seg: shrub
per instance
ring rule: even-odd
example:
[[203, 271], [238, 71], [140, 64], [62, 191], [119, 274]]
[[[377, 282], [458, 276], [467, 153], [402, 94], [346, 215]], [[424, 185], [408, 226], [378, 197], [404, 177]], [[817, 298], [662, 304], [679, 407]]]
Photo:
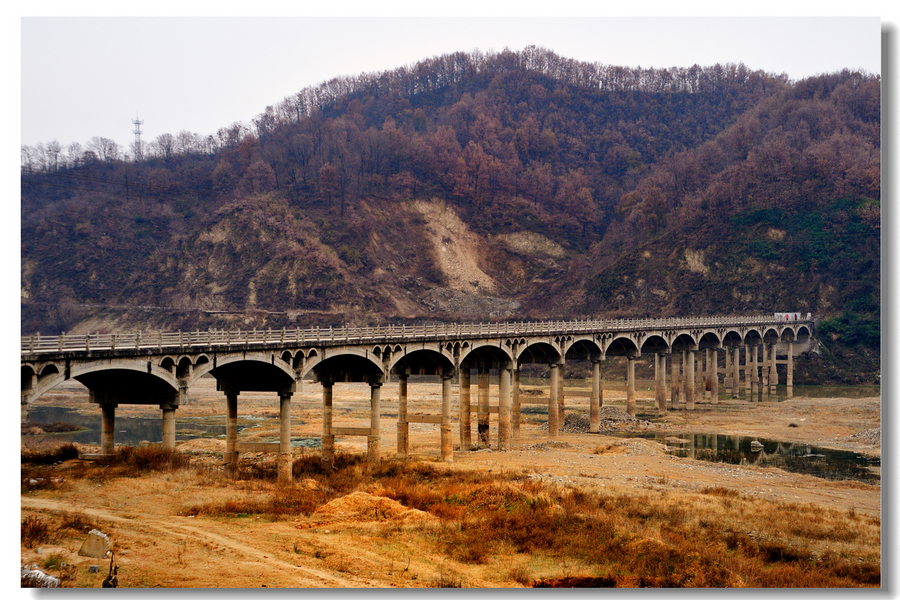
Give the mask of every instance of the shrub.
[[35, 517], [28, 516], [21, 522], [21, 543], [28, 547], [33, 547], [50, 540], [50, 531], [48, 525], [43, 521]]
[[40, 464], [42, 465], [53, 464], [67, 460], [78, 458], [79, 452], [77, 448], [74, 444], [70, 442], [48, 448], [23, 448], [21, 454], [21, 460], [22, 464]]

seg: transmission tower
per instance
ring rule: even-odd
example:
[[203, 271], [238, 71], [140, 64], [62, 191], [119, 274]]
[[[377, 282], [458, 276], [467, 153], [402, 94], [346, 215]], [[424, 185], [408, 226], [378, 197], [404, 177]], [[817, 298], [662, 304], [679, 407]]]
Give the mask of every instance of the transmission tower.
[[133, 123], [135, 127], [133, 133], [135, 134], [134, 153], [136, 161], [142, 160], [142, 149], [140, 135], [141, 137], [141, 125], [144, 122], [136, 117]]

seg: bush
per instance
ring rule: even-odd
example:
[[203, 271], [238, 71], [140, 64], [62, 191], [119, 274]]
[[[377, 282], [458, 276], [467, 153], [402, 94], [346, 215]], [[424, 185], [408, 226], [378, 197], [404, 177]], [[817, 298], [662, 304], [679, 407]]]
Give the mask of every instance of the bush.
[[43, 521], [35, 517], [28, 516], [21, 522], [21, 543], [27, 547], [32, 547], [44, 543], [50, 539], [50, 531], [48, 525]]

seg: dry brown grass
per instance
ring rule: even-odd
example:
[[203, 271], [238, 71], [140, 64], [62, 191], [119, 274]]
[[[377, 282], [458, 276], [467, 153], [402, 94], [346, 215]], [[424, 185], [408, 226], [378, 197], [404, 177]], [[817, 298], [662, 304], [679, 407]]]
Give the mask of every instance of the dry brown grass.
[[[827, 510], [818, 505], [782, 503], [746, 497], [733, 490], [715, 486], [696, 491], [600, 490], [545, 483], [518, 472], [492, 473], [450, 467], [437, 463], [388, 460], [375, 467], [367, 466], [362, 455], [338, 454], [332, 464], [324, 463], [316, 453], [299, 457], [293, 465], [294, 485], [278, 485], [272, 463], [244, 467], [239, 480], [198, 467], [201, 477], [176, 474], [192, 469], [172, 455], [152, 446], [125, 450], [105, 464], [86, 464], [69, 474], [111, 486], [118, 480], [152, 472], [164, 474], [147, 479], [147, 490], [204, 487], [202, 494], [180, 492], [171, 510], [182, 515], [217, 519], [259, 519], [256, 524], [313, 518], [320, 507], [358, 491], [434, 515], [429, 520], [406, 523], [383, 519], [369, 525], [347, 518], [339, 527], [351, 544], [309, 548], [295, 538], [285, 543], [286, 553], [311, 555], [325, 569], [355, 577], [362, 570], [389, 572], [397, 584], [412, 584], [412, 579], [397, 578], [393, 562], [411, 554], [430, 565], [428, 574], [413, 584], [458, 587], [486, 581], [502, 586], [599, 587], [860, 587], [880, 585], [880, 519], [851, 511]], [[22, 545], [40, 544], [44, 540], [82, 534], [91, 523], [85, 515], [65, 514], [46, 521], [29, 517], [22, 522]], [[369, 559], [349, 554], [368, 547]], [[183, 547], [177, 557], [188, 555]]]

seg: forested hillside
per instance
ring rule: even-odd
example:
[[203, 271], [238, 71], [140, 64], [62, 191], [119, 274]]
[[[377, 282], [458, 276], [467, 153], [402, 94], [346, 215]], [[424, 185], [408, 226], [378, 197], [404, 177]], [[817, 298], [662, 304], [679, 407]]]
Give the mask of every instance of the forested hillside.
[[866, 349], [876, 371], [880, 333], [880, 78], [848, 71], [797, 81], [735, 65], [645, 70], [576, 62], [532, 46], [518, 52], [451, 54], [388, 72], [336, 79], [302, 91], [264, 110], [250, 125], [232, 124], [213, 135], [165, 134], [145, 145], [138, 160], [102, 138], [64, 149], [54, 142], [22, 150], [22, 333], [144, 328], [269, 327], [398, 321], [574, 318], [590, 315], [681, 315], [807, 311], [821, 316], [820, 335], [828, 346]]

